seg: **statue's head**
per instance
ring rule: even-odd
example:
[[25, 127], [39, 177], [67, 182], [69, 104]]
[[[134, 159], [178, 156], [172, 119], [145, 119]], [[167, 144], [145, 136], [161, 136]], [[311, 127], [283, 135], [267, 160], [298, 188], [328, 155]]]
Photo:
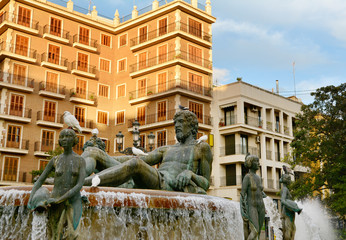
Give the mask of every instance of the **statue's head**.
[[63, 147], [67, 147], [71, 146], [72, 147], [79, 143], [77, 142], [79, 141], [77, 136], [74, 130], [72, 129], [64, 129], [60, 132], [59, 139], [59, 146]]
[[248, 155], [250, 154], [246, 155], [245, 159], [245, 163], [244, 164], [246, 168], [251, 169], [257, 169], [255, 170], [259, 169], [259, 158], [255, 155]]
[[194, 139], [196, 138], [198, 130], [198, 120], [196, 115], [192, 112], [188, 110], [183, 110], [178, 112], [174, 115], [174, 116], [173, 120], [175, 125], [176, 137], [179, 142], [184, 142], [189, 135], [192, 135]]
[[290, 185], [291, 181], [291, 176], [288, 174], [283, 174], [281, 178], [280, 179], [280, 183], [287, 184], [285, 185]]

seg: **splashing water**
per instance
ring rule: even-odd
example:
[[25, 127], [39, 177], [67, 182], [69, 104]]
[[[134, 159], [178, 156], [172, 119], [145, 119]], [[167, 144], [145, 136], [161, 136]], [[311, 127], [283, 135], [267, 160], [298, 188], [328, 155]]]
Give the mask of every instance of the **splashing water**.
[[276, 240], [282, 240], [282, 233], [281, 229], [282, 227], [282, 223], [280, 217], [281, 217], [279, 212], [274, 202], [271, 198], [267, 196], [267, 197], [263, 199], [265, 206], [266, 212], [270, 218], [269, 225], [269, 227], [273, 227], [275, 236], [276, 236]]
[[305, 239], [314, 240], [336, 240], [335, 233], [331, 224], [329, 220], [330, 217], [325, 209], [318, 200], [306, 200], [303, 202], [298, 202], [298, 206], [304, 209], [300, 215], [296, 215], [295, 226], [296, 224], [296, 229], [295, 240], [307, 240]]
[[[94, 198], [97, 206], [83, 206], [83, 213], [79, 228], [80, 238], [88, 240], [101, 239], [130, 239], [195, 240], [225, 240], [236, 240], [243, 239], [243, 228], [240, 214], [239, 203], [216, 197], [201, 195], [175, 195], [167, 196], [163, 194], [158, 200], [149, 194], [119, 192], [115, 191], [109, 192], [100, 191], [96, 193], [82, 191], [82, 195]], [[41, 215], [33, 213], [24, 206], [24, 197], [31, 191], [11, 190], [0, 190], [0, 239], [47, 239], [47, 215]], [[151, 208], [145, 200], [152, 199], [159, 202], [159, 207]], [[129, 202], [135, 203], [136, 207], [126, 207]], [[120, 203], [117, 208], [112, 206], [114, 202]]]

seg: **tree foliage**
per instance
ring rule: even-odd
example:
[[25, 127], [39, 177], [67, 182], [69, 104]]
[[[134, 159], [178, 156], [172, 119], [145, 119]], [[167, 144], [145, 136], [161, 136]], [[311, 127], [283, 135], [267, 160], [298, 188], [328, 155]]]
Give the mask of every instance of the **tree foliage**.
[[308, 168], [308, 173], [297, 179], [292, 188], [293, 193], [296, 197], [301, 199], [310, 196], [320, 195], [322, 200], [335, 212], [344, 218], [346, 213], [346, 155], [345, 151], [346, 141], [346, 125], [345, 120], [346, 112], [346, 94], [345, 92], [346, 84], [342, 84], [338, 86], [329, 86], [318, 89], [311, 95], [315, 98], [312, 104], [302, 106], [301, 113], [297, 115], [295, 137], [291, 144], [294, 152], [295, 159], [291, 162], [292, 167], [300, 165]]

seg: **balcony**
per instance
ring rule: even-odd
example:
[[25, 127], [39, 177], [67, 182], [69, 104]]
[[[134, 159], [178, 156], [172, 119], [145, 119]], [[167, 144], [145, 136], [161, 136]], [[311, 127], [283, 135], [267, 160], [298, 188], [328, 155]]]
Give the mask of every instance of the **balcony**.
[[175, 37], [178, 35], [189, 40], [205, 47], [211, 47], [212, 39], [211, 35], [199, 29], [189, 26], [185, 23], [179, 22], [175, 22], [163, 27], [159, 28], [153, 31], [147, 33], [147, 35], [137, 37], [130, 40], [130, 47], [132, 51], [136, 51], [150, 46], [159, 43], [157, 42], [165, 41], [169, 38]]
[[65, 58], [59, 57], [61, 58], [55, 58], [57, 57], [52, 55], [54, 54], [48, 53], [42, 53], [41, 56], [41, 66], [54, 69], [57, 70], [63, 71], [67, 71], [68, 69], [68, 60]]
[[245, 124], [255, 127], [262, 128], [263, 124], [262, 120], [260, 120], [260, 118], [246, 116], [244, 120]]
[[266, 150], [266, 159], [268, 160], [272, 160], [272, 151], [268, 150]]
[[73, 61], [75, 62], [72, 62], [71, 73], [74, 74], [86, 77], [95, 79], [96, 77], [97, 70], [95, 66], [90, 65], [86, 64], [77, 61]]
[[70, 92], [70, 101], [72, 102], [85, 104], [90, 105], [95, 105], [95, 104], [97, 100], [95, 93], [91, 92], [87, 92], [83, 90], [79, 89], [77, 92], [76, 89], [71, 89]]
[[32, 93], [34, 90], [34, 79], [17, 75], [15, 75], [7, 73], [1, 73], [0, 76], [0, 89], [2, 88], [6, 88], [18, 91], [20, 91], [28, 93]]
[[174, 80], [176, 79], [165, 82], [165, 84], [158, 84], [149, 86], [144, 89], [140, 89], [135, 91], [130, 92], [129, 95], [130, 104], [136, 104], [155, 99], [170, 95], [179, 94], [185, 95], [192, 98], [203, 99], [206, 101], [210, 102], [212, 98], [212, 91], [211, 87], [206, 87], [186, 81], [182, 80]]
[[[160, 127], [173, 124], [173, 118], [176, 111], [175, 110], [170, 110], [165, 112], [167, 113], [163, 113], [159, 116], [158, 114], [154, 114], [146, 115], [145, 118], [137, 118], [137, 119], [140, 124], [140, 129], [146, 130], [144, 129], [154, 128], [160, 126]], [[135, 118], [133, 119], [128, 119], [128, 128], [132, 128], [132, 124], [135, 120]]]
[[89, 51], [95, 53], [98, 51], [97, 46], [98, 48], [97, 40], [92, 39], [88, 37], [83, 36], [78, 34], [77, 34], [73, 36], [73, 47], [75, 47], [84, 50]]
[[36, 124], [42, 126], [52, 127], [57, 128], [62, 128], [64, 123], [63, 118], [64, 117], [60, 114], [54, 114], [46, 113], [42, 111], [38, 111], [37, 114], [37, 119]]
[[289, 131], [290, 131], [289, 127], [284, 126], [284, 133], [285, 135], [289, 135]]
[[220, 187], [233, 186], [240, 186], [242, 185], [242, 181], [243, 177], [242, 175], [238, 175], [234, 176], [226, 176], [220, 177]]
[[130, 65], [129, 69], [131, 77], [141, 76], [141, 75], [149, 73], [160, 69], [169, 67], [174, 65], [178, 63], [184, 66], [192, 69], [198, 71], [203, 72], [207, 74], [212, 73], [212, 62], [206, 59], [201, 58], [182, 51], [178, 55], [175, 51], [171, 51], [165, 55], [162, 55], [152, 58]]
[[37, 59], [37, 54], [36, 50], [30, 49], [28, 47], [20, 45], [17, 45], [5, 42], [1, 42], [0, 45], [0, 61], [7, 57], [10, 58], [17, 60], [22, 61], [29, 63], [36, 63]]
[[[18, 169], [15, 167], [11, 167], [9, 168], [4, 168], [3, 171], [2, 185], [11, 186], [11, 185], [15, 186], [19, 184], [17, 183], [20, 182], [32, 183], [32, 174], [31, 176], [30, 172], [25, 172], [19, 171], [18, 173]], [[5, 182], [7, 183], [4, 183]]]
[[268, 177], [267, 182], [267, 187], [270, 189], [274, 189], [274, 180], [273, 179], [269, 179]]
[[56, 27], [55, 26], [45, 25], [43, 29], [43, 38], [65, 44], [68, 44], [70, 40], [70, 37], [69, 32]]
[[91, 120], [79, 120], [79, 123], [82, 129], [82, 132], [91, 133], [92, 129], [96, 128], [96, 124]]
[[11, 14], [8, 12], [4, 12], [0, 17], [0, 34], [1, 34], [8, 29], [6, 28], [12, 28], [21, 32], [30, 33], [28, 34], [38, 35], [39, 33], [39, 28], [38, 21], [35, 21], [30, 18], [28, 18], [25, 16]]
[[55, 149], [55, 145], [53, 144], [53, 140], [47, 140], [45, 141], [39, 141], [35, 142], [34, 147], [34, 155], [37, 156], [46, 157], [51, 156], [47, 153], [50, 151], [53, 151]]
[[0, 152], [14, 153], [19, 154], [28, 154], [29, 150], [29, 140], [27, 140], [21, 139], [23, 140], [17, 139], [13, 139], [13, 141], [9, 141], [8, 138], [8, 136], [6, 136], [6, 142], [4, 146], [1, 145], [0, 148]]
[[59, 85], [52, 83], [47, 83], [44, 81], [43, 81], [39, 83], [39, 95], [43, 96], [48, 97], [59, 99], [65, 99], [65, 92], [66, 87], [61, 85]]
[[266, 124], [266, 128], [268, 131], [272, 131], [273, 127], [272, 129], [272, 122], [267, 121]]
[[[260, 157], [260, 151], [257, 147], [253, 147], [249, 146], [247, 147], [243, 145], [239, 144], [235, 144], [237, 145], [232, 145], [227, 147], [223, 146], [224, 147], [220, 147], [220, 157], [228, 156], [233, 155], [245, 155], [248, 153], [252, 154], [250, 155], [255, 155], [259, 157]], [[246, 158], [242, 159], [243, 160]]]
[[5, 104], [4, 105], [0, 105], [1, 112], [0, 113], [0, 119], [11, 121], [13, 121], [23, 123], [30, 123], [31, 121], [31, 119], [32, 109], [28, 108], [24, 108], [23, 106], [19, 105], [10, 106]]

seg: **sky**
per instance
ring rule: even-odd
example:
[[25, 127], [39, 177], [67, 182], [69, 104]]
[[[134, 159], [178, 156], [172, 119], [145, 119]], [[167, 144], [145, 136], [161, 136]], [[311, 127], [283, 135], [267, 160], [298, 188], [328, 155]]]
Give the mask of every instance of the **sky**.
[[[271, 91], [276, 89], [276, 80], [279, 80], [279, 93], [284, 96], [296, 95], [306, 104], [313, 102], [310, 92], [320, 87], [330, 85], [339, 85], [346, 82], [346, 0], [340, 0], [211, 0], [212, 14], [217, 20], [212, 29], [213, 38], [213, 79], [215, 84], [220, 85], [232, 83], [240, 76], [243, 81]], [[135, 4], [139, 10], [152, 4], [152, 0], [91, 0], [91, 6], [95, 5], [98, 13], [112, 18], [117, 8], [121, 17], [130, 14]], [[89, 5], [89, 0], [73, 0], [74, 4], [87, 9]], [[205, 0], [199, 0], [200, 3], [205, 4]]]

